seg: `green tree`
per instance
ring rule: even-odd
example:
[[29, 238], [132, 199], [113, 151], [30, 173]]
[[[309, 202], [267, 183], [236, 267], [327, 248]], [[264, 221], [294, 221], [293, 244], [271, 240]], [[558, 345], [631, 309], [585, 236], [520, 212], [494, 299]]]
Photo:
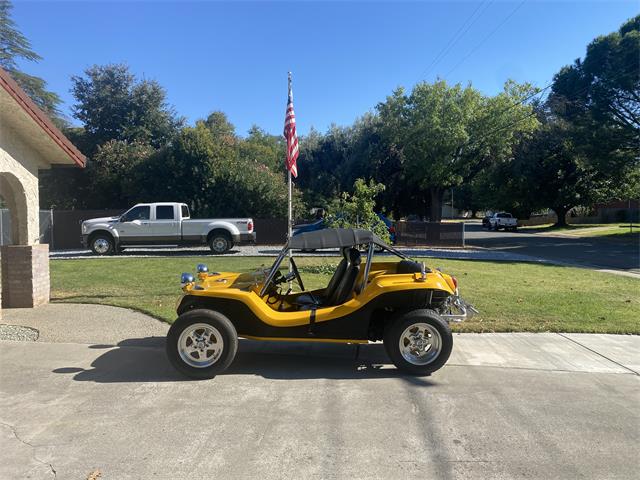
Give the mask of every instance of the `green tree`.
[[576, 124], [592, 128], [595, 121], [600, 128], [615, 128], [614, 141], [623, 143], [617, 147], [637, 148], [640, 131], [640, 15], [624, 23], [618, 31], [595, 39], [588, 45], [584, 60], [577, 59], [573, 65], [564, 67], [554, 78], [550, 103], [555, 113]]
[[285, 174], [284, 162], [286, 151], [286, 143], [283, 136], [270, 135], [254, 124], [250, 129], [247, 137], [241, 140], [238, 145], [240, 158], [253, 163], [265, 165], [273, 172]]
[[214, 111], [203, 121], [204, 125], [209, 129], [214, 139], [222, 143], [227, 143], [231, 145], [235, 143], [236, 139], [235, 127], [228, 119], [227, 115], [221, 111]]
[[618, 31], [596, 38], [588, 45], [584, 60], [577, 59], [573, 65], [565, 67], [555, 76], [548, 104], [552, 114], [570, 123], [569, 133], [573, 136], [573, 142], [601, 180], [601, 184], [608, 184], [621, 188], [613, 188], [609, 193], [610, 197], [624, 195], [623, 189], [640, 165], [640, 158], [637, 153], [640, 142], [640, 16], [636, 16], [623, 24]]
[[349, 129], [332, 125], [327, 133], [323, 135], [312, 129], [306, 137], [300, 139], [299, 176], [295, 181], [296, 185], [303, 189], [305, 193], [305, 200], [310, 207], [325, 207], [334, 199], [339, 197], [343, 190], [340, 172], [342, 166], [346, 164], [349, 153]]
[[517, 142], [520, 135], [535, 128], [536, 120], [531, 113], [531, 107], [522, 102], [531, 92], [531, 86], [507, 82], [501, 94], [490, 98], [482, 96], [478, 91], [470, 86], [464, 88], [459, 85], [449, 86], [443, 80], [433, 84], [419, 83], [408, 96], [402, 88], [397, 90], [385, 101], [377, 106], [389, 142], [401, 152], [409, 191], [419, 192], [423, 197], [423, 204], [428, 204], [430, 221], [441, 221], [442, 198], [445, 191], [468, 181], [493, 162], [497, 162], [507, 157]]
[[141, 197], [147, 201], [155, 201], [159, 197], [189, 204], [196, 214], [202, 216], [211, 210], [211, 192], [216, 164], [222, 160], [218, 154], [220, 150], [213, 140], [211, 133], [202, 122], [198, 122], [195, 127], [184, 127], [170, 144], [159, 150], [136, 169], [136, 183], [141, 186]]
[[385, 186], [372, 180], [367, 183], [364, 179], [360, 178], [355, 181], [352, 194], [347, 193], [343, 193], [340, 199], [335, 202], [330, 208], [327, 220], [328, 225], [334, 228], [359, 228], [369, 230], [373, 232], [386, 242], [390, 241], [388, 229], [386, 225], [378, 216], [375, 211], [376, 201], [376, 197], [385, 190]]
[[566, 226], [566, 213], [576, 206], [586, 206], [607, 198], [608, 193], [613, 187], [611, 181], [601, 175], [590, 160], [577, 140], [572, 124], [551, 114], [546, 107], [540, 107], [538, 115], [541, 125], [533, 134], [523, 139], [514, 150], [513, 156], [504, 162], [497, 163], [477, 177], [473, 187], [478, 187], [475, 198], [485, 207], [510, 211], [520, 218], [527, 218], [534, 211], [550, 208], [558, 215], [557, 226]]
[[7, 71], [36, 104], [60, 126], [64, 126], [66, 122], [61, 117], [59, 109], [61, 102], [60, 96], [46, 89], [46, 83], [43, 79], [23, 72], [18, 66], [18, 60], [37, 62], [42, 59], [32, 48], [28, 39], [20, 32], [11, 16], [12, 4], [7, 0], [0, 0], [0, 66]]
[[566, 226], [566, 213], [575, 206], [590, 204], [597, 192], [597, 184], [594, 172], [575, 147], [572, 136], [568, 130], [571, 126], [559, 121], [552, 121], [545, 124], [533, 137], [522, 144], [512, 166], [512, 178], [519, 183], [519, 190], [525, 192], [515, 198], [529, 199], [529, 204], [542, 208], [551, 208], [558, 215], [557, 226]]
[[[231, 148], [225, 143], [224, 136], [215, 136], [205, 122], [199, 120], [194, 127], [184, 128], [171, 144], [160, 150], [137, 168], [135, 175], [137, 184], [141, 186], [140, 199], [153, 201], [161, 196], [189, 204], [197, 217], [207, 216], [228, 217], [238, 216], [269, 217], [286, 217], [288, 190], [283, 175], [272, 172], [266, 165], [238, 157], [237, 150]], [[299, 207], [299, 196], [294, 204]]]
[[88, 181], [91, 186], [91, 195], [89, 195], [85, 207], [90, 208], [104, 208], [105, 204], [112, 208], [127, 208], [138, 201], [139, 187], [134, 178], [134, 173], [139, 165], [146, 161], [156, 151], [147, 144], [120, 140], [111, 140], [99, 146], [87, 168]]
[[102, 144], [111, 140], [146, 143], [157, 148], [167, 144], [176, 133], [183, 122], [166, 102], [166, 92], [157, 82], [149, 80], [138, 81], [125, 64], [111, 64], [102, 66], [96, 65], [85, 70], [85, 76], [72, 76], [72, 92], [76, 101], [73, 107], [74, 116], [82, 122], [92, 149], [85, 153], [92, 154]]

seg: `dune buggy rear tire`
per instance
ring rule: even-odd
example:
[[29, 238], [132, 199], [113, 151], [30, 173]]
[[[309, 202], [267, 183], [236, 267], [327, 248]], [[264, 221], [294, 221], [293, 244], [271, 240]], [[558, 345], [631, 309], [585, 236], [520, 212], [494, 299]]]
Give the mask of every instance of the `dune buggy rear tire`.
[[444, 366], [450, 356], [453, 345], [453, 337], [448, 323], [433, 310], [425, 309], [418, 309], [406, 313], [397, 318], [384, 332], [384, 345], [388, 355], [395, 366], [401, 371], [417, 376], [427, 376]]
[[188, 310], [177, 318], [168, 331], [166, 343], [166, 352], [172, 366], [181, 373], [191, 378], [198, 379], [210, 379], [226, 370], [233, 361], [238, 350], [238, 338], [236, 329], [230, 320], [225, 316], [217, 311], [202, 309]]

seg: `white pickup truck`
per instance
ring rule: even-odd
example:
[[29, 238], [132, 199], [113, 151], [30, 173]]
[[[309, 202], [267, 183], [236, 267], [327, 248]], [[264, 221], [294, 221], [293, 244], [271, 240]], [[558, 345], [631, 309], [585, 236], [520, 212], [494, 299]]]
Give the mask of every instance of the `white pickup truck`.
[[163, 202], [164, 203], [145, 203], [137, 204], [120, 216], [89, 219], [82, 223], [82, 243], [98, 255], [118, 253], [124, 246], [157, 245], [209, 245], [214, 254], [222, 254], [227, 252], [235, 245], [255, 243], [256, 234], [252, 218], [218, 219], [191, 219], [187, 204]]
[[500, 230], [498, 229], [502, 228], [506, 231], [508, 230], [517, 231], [517, 219], [509, 213], [504, 212], [500, 212], [492, 215], [489, 219], [489, 229]]

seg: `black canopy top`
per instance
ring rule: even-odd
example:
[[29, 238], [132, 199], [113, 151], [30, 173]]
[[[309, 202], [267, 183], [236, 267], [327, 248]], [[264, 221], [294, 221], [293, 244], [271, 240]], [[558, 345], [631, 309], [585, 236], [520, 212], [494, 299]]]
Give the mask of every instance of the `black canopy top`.
[[290, 249], [310, 249], [337, 248], [351, 247], [356, 245], [373, 243], [387, 249], [392, 249], [387, 245], [378, 237], [370, 231], [361, 229], [323, 229], [321, 230], [302, 233], [292, 237], [287, 244]]

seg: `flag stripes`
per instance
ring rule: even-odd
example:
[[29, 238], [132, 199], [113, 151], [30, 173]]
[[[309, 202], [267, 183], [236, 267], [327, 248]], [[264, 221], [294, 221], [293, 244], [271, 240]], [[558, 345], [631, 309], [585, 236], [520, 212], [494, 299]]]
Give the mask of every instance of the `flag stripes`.
[[291, 82], [291, 75], [289, 72], [288, 93], [288, 98], [285, 117], [284, 136], [287, 141], [287, 149], [286, 166], [287, 170], [291, 172], [292, 176], [297, 178], [297, 160], [299, 153], [297, 132], [296, 131], [296, 123], [293, 102], [293, 98]]

